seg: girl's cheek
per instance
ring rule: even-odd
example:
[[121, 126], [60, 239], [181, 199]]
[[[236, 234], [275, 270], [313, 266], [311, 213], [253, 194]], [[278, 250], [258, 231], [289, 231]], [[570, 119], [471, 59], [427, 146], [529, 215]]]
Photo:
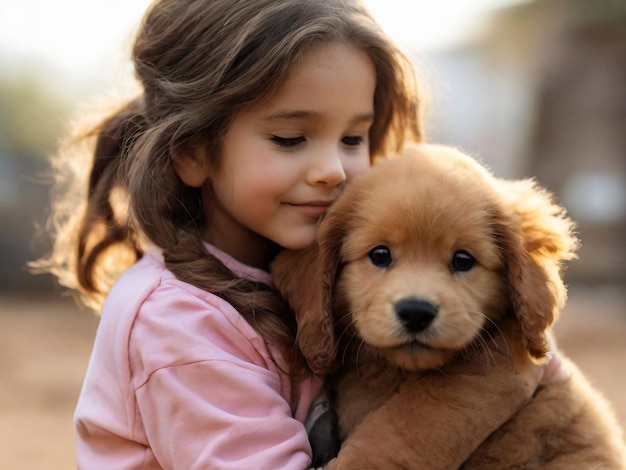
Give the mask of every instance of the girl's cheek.
[[351, 171], [347, 172], [347, 179], [349, 180], [360, 175], [365, 173], [369, 171], [372, 166], [368, 155], [367, 159], [363, 159], [363, 161], [351, 168]]

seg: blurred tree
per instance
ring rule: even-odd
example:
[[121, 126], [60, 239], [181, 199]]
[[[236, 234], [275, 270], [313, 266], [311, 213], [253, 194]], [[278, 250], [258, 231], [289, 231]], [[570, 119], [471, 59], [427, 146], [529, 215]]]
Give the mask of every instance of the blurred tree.
[[0, 64], [0, 260], [0, 290], [14, 291], [48, 288], [52, 285], [50, 277], [30, 275], [26, 266], [27, 262], [40, 256], [47, 246], [35, 248], [35, 227], [43, 225], [47, 212], [50, 187], [44, 177], [49, 171], [48, 156], [55, 151], [59, 137], [63, 134], [71, 109], [69, 99], [62, 96], [54, 88], [55, 79], [48, 75], [38, 75], [24, 67], [9, 67], [5, 64]]
[[22, 156], [43, 159], [54, 151], [58, 137], [62, 131], [69, 115], [70, 106], [67, 99], [58, 95], [50, 85], [46, 83], [43, 78], [25, 71], [11, 75], [0, 75], [0, 146], [3, 150], [4, 157], [18, 157]]

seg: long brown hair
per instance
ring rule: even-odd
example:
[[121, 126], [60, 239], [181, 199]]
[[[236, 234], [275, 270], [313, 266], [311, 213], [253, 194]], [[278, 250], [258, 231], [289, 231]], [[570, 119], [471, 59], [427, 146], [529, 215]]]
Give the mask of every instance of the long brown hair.
[[[146, 12], [135, 39], [132, 56], [142, 94], [103, 119], [88, 135], [95, 140], [88, 178], [82, 194], [74, 188], [56, 192], [51, 228], [56, 238], [51, 256], [36, 263], [38, 269], [54, 273], [64, 285], [77, 290], [86, 304], [99, 309], [112, 283], [124, 269], [141, 257], [148, 243], [161, 247], [166, 265], [179, 279], [216, 294], [229, 301], [266, 340], [284, 348], [292, 365], [302, 365], [298, 352], [292, 352], [296, 326], [283, 301], [274, 289], [239, 278], [205, 250], [200, 234], [205, 221], [199, 189], [184, 185], [173, 168], [172, 155], [189, 143], [206, 146], [207, 154], [219, 157], [221, 141], [233, 117], [244, 108], [269, 97], [281, 86], [294, 64], [312, 45], [332, 41], [344, 41], [361, 48], [373, 61], [377, 79], [374, 100], [375, 119], [369, 137], [371, 159], [398, 150], [406, 140], [422, 140], [421, 111], [418, 89], [410, 61], [396, 48], [358, 0], [156, 0]], [[81, 166], [63, 150], [54, 162], [59, 175], [73, 175]], [[69, 210], [69, 199], [78, 195], [86, 202]], [[74, 187], [79, 178], [71, 177]]]

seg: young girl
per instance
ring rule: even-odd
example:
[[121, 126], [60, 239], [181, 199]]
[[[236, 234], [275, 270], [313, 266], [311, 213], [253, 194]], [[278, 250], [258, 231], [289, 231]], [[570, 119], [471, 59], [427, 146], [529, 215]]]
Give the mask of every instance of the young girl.
[[[408, 140], [422, 140], [420, 104], [409, 61], [397, 50], [357, 0], [157, 0], [146, 13], [133, 48], [133, 60], [143, 93], [101, 123], [96, 131], [85, 204], [78, 212], [68, 201], [71, 191], [62, 196], [57, 208], [70, 207], [72, 212], [56, 212], [57, 234], [53, 255], [42, 263], [66, 285], [79, 290], [85, 301], [99, 309], [106, 295], [93, 352], [75, 414], [78, 438], [77, 459], [79, 468], [135, 468], [304, 469], [311, 464], [311, 450], [303, 423], [321, 387], [321, 378], [312, 377], [294, 344], [296, 324], [273, 286], [267, 267], [280, 249], [300, 249], [314, 242], [318, 220], [353, 177], [367, 170], [376, 158], [398, 149]], [[493, 430], [511, 416], [535, 388], [544, 370], [532, 367], [520, 375], [507, 363], [492, 372], [509, 378], [493, 389], [494, 412], [484, 417], [448, 419], [450, 440], [423, 443], [424, 466], [432, 452], [445, 453], [456, 466]], [[82, 169], [75, 161], [68, 161], [65, 168]], [[454, 376], [440, 378], [454, 388]]]

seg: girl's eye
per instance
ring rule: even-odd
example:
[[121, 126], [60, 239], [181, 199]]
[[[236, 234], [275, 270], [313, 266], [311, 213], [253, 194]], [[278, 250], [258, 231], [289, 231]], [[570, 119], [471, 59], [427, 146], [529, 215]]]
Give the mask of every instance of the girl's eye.
[[346, 136], [342, 138], [342, 143], [349, 146], [356, 146], [360, 145], [364, 142], [364, 138], [361, 136]]
[[450, 269], [454, 272], [465, 272], [471, 270], [476, 263], [476, 259], [469, 253], [463, 250], [459, 250], [454, 253], [452, 257], [451, 262]]
[[370, 260], [375, 266], [380, 267], [386, 267], [390, 266], [393, 260], [392, 258], [390, 249], [387, 246], [381, 245], [374, 247], [369, 253], [368, 256]]
[[269, 139], [280, 147], [284, 147], [286, 148], [293, 147], [305, 141], [304, 136], [290, 137], [282, 137], [274, 135]]

